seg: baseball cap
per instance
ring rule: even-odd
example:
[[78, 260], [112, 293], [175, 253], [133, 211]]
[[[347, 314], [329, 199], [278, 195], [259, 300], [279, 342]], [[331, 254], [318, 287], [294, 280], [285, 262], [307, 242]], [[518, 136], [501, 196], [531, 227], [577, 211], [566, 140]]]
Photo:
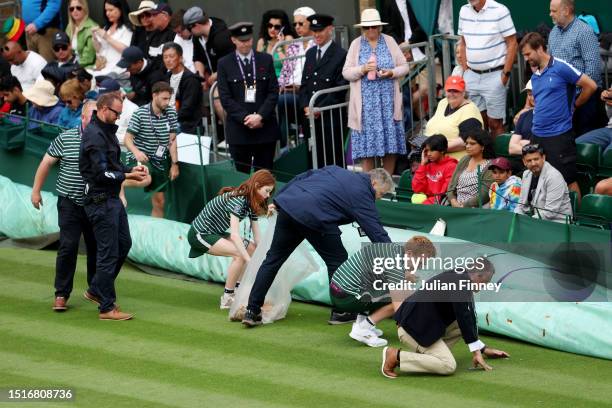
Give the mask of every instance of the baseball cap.
[[151, 14], [155, 15], [164, 12], [170, 16], [172, 16], [173, 13], [171, 7], [166, 3], [161, 3], [157, 4], [156, 8], [151, 10]]
[[465, 82], [463, 78], [459, 76], [449, 76], [446, 81], [445, 84], [445, 91], [451, 90], [455, 90], [461, 92], [465, 91]]
[[503, 157], [499, 157], [491, 161], [489, 168], [496, 167], [502, 170], [506, 170], [507, 171], [512, 169], [510, 162], [505, 158]]
[[520, 92], [532, 91], [532, 82], [533, 81], [529, 80], [526, 85], [524, 89]]
[[52, 45], [52, 46], [59, 45], [68, 45], [70, 44], [70, 40], [68, 36], [65, 32], [61, 31], [59, 31], [53, 36]]
[[122, 53], [120, 61], [116, 65], [121, 68], [126, 68], [130, 65], [140, 60], [145, 59], [145, 55], [143, 51], [139, 48], [134, 46], [131, 46], [124, 49]]
[[105, 77], [103, 80], [98, 83], [98, 95], [102, 95], [108, 93], [118, 91], [121, 89], [119, 82], [114, 79], [109, 77]]

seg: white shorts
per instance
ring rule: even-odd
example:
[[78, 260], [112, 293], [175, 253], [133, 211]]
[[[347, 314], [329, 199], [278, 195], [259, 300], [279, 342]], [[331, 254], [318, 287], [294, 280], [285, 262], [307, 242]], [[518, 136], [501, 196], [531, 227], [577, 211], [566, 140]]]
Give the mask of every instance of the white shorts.
[[471, 70], [467, 70], [463, 77], [466, 83], [466, 90], [469, 95], [469, 99], [476, 104], [480, 111], [487, 111], [487, 116], [494, 119], [500, 119], [505, 120], [506, 112], [507, 87], [503, 85], [501, 77], [502, 75], [502, 70], [492, 72], [483, 74], [478, 74]]

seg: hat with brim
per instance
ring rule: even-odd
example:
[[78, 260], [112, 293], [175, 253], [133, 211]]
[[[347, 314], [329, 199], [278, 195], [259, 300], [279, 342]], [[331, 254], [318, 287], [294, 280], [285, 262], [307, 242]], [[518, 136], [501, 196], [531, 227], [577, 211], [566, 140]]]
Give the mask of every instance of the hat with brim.
[[508, 171], [512, 169], [511, 163], [505, 158], [503, 157], [498, 157], [490, 162], [489, 167], [489, 169], [496, 168], [498, 168], [505, 171]]
[[361, 15], [361, 22], [354, 27], [370, 27], [386, 25], [389, 23], [382, 22], [378, 10], [374, 9], [364, 9]]
[[152, 1], [144, 0], [139, 5], [138, 9], [130, 13], [129, 14], [129, 19], [131, 23], [135, 26], [142, 26], [139, 20], [139, 16], [146, 12], [150, 12], [156, 8], [156, 4]]
[[50, 107], [55, 106], [58, 102], [58, 97], [54, 95], [55, 88], [51, 82], [47, 80], [43, 79], [38, 79], [32, 87], [24, 91], [23, 94], [26, 99], [39, 106], [46, 107]]
[[449, 76], [446, 81], [445, 84], [445, 88], [444, 86], [445, 91], [453, 90], [456, 91], [461, 92], [465, 91], [465, 82], [463, 78], [459, 76]]
[[228, 27], [231, 37], [237, 38], [238, 40], [243, 41], [249, 40], [253, 34], [253, 24], [250, 22], [238, 22]]
[[321, 31], [328, 27], [333, 25], [334, 17], [326, 14], [317, 13], [309, 16], [308, 15], [307, 19], [310, 23], [310, 27], [312, 31]]
[[533, 81], [529, 80], [526, 85], [524, 89], [520, 92], [532, 91], [532, 82]]

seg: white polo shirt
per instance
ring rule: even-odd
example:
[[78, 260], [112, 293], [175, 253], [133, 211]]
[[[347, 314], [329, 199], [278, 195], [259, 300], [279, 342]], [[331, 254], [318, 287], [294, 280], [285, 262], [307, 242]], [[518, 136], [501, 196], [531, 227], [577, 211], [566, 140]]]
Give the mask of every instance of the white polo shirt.
[[486, 0], [484, 7], [478, 12], [469, 4], [462, 5], [459, 15], [458, 35], [463, 36], [466, 43], [466, 49], [467, 63], [470, 68], [481, 71], [498, 67], [504, 64], [507, 51], [505, 37], [517, 34], [508, 8], [493, 0]]
[[32, 87], [37, 79], [41, 76], [41, 70], [47, 65], [47, 61], [40, 55], [33, 51], [28, 51], [28, 55], [23, 63], [19, 65], [11, 65], [11, 74], [18, 79], [24, 91]]

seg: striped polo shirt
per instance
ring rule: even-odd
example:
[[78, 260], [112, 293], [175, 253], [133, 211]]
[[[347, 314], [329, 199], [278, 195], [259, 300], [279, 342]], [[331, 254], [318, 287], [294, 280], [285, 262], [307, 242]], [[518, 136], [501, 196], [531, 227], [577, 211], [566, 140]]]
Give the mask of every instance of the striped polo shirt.
[[509, 11], [507, 7], [493, 0], [487, 0], [482, 9], [478, 12], [469, 4], [462, 5], [459, 15], [458, 35], [463, 36], [466, 44], [467, 63], [469, 67], [480, 71], [495, 68], [504, 65], [507, 52], [505, 37], [517, 34]]
[[379, 280], [385, 283], [399, 283], [405, 279], [405, 272], [396, 268], [384, 269], [381, 274], [374, 273], [375, 265], [375, 258], [384, 259], [391, 258], [395, 260], [396, 256], [404, 257], [404, 251], [401, 245], [392, 243], [376, 243], [362, 247], [359, 251], [348, 258], [336, 271], [332, 277], [331, 282], [340, 287], [345, 293], [350, 294], [358, 298], [368, 295], [374, 301], [390, 301], [389, 295], [388, 291], [376, 289], [374, 281]]
[[233, 196], [231, 192], [226, 192], [209, 201], [192, 223], [193, 228], [200, 234], [221, 234], [227, 232], [230, 227], [230, 216], [234, 215], [240, 220], [249, 217], [251, 221], [257, 221], [258, 217], [252, 210], [246, 197], [244, 196]]
[[[149, 157], [150, 163], [155, 167], [161, 170], [165, 169], [164, 163], [169, 154], [169, 134], [177, 132], [177, 115], [174, 108], [169, 107], [159, 116], [154, 114], [150, 103], [138, 108], [133, 114], [130, 120], [127, 131], [134, 136], [134, 143], [137, 148]], [[165, 146], [164, 158], [158, 160], [155, 156], [158, 146]], [[134, 155], [130, 152], [127, 156], [127, 160], [134, 160]]]
[[47, 154], [55, 158], [60, 159], [60, 167], [56, 185], [57, 195], [68, 198], [78, 205], [83, 205], [85, 183], [79, 171], [79, 161], [81, 138], [80, 128], [69, 129], [58, 135], [52, 142], [47, 150]]

